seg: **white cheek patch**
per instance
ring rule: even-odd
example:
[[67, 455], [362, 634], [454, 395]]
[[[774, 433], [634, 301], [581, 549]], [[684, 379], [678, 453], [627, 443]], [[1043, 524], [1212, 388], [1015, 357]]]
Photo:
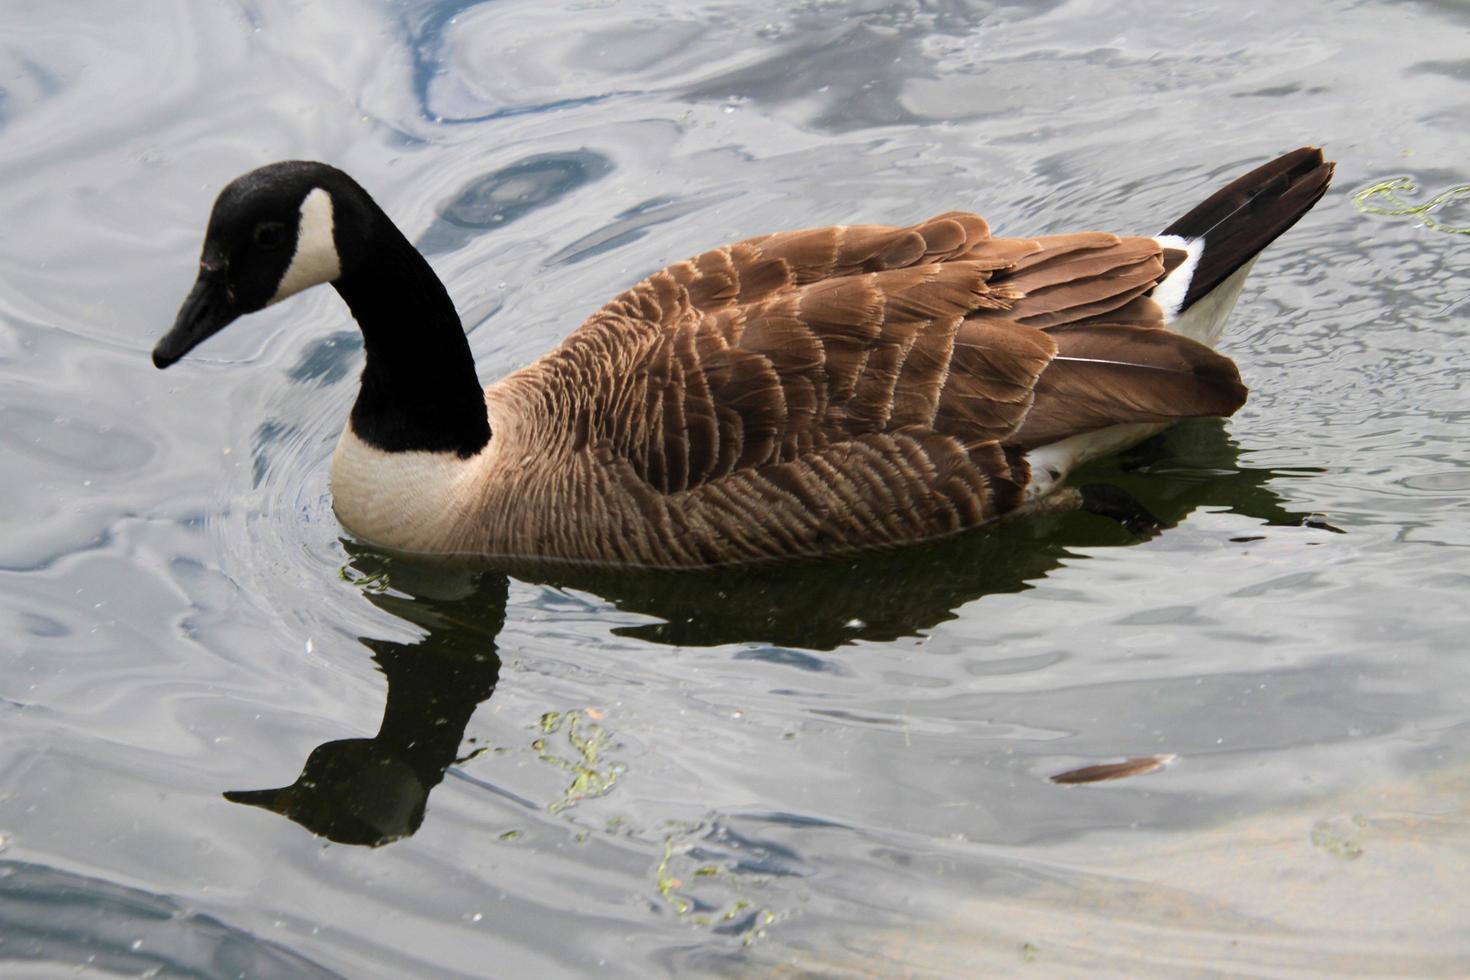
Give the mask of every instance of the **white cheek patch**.
[[341, 273], [341, 265], [334, 238], [333, 204], [330, 194], [322, 188], [315, 188], [306, 197], [301, 204], [298, 237], [292, 259], [268, 305], [273, 304], [312, 286], [337, 280]]

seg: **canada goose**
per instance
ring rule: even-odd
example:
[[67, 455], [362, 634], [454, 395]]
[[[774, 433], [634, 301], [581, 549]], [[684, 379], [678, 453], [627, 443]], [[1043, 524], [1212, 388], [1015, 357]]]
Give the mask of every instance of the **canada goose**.
[[482, 390], [455, 307], [433, 270], [359, 184], [326, 163], [282, 161], [247, 173], [222, 190], [210, 215], [197, 281], [152, 359], [162, 369], [237, 318], [320, 283], [333, 283], [361, 327], [367, 354], [360, 391], [331, 463], [334, 509], [347, 530], [371, 542], [399, 550], [664, 567], [694, 567], [836, 553], [934, 538], [1039, 505], [1079, 463], [1137, 442], [1178, 418], [1231, 415], [1247, 397], [1235, 364], [1212, 349], [1257, 253], [1299, 219], [1325, 193], [1333, 168], [1316, 148], [1301, 148], [1249, 172], [1151, 238], [1084, 233], [1033, 238], [992, 238], [980, 216], [951, 211], [910, 227], [838, 226], [767, 235], [717, 249], [659, 271], [610, 301], [545, 357]]

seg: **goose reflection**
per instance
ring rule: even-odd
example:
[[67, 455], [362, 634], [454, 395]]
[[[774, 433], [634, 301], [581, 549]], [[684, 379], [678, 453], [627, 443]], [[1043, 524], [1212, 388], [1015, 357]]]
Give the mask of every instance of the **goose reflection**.
[[503, 574], [398, 560], [349, 542], [350, 567], [360, 582], [384, 582], [392, 575], [392, 591], [365, 591], [371, 603], [427, 631], [421, 639], [411, 643], [360, 637], [388, 682], [383, 720], [375, 737], [328, 741], [312, 751], [294, 784], [276, 789], [232, 791], [223, 794], [232, 802], [262, 807], [285, 816], [314, 833], [340, 843], [376, 846], [413, 834], [423, 820], [428, 797], [457, 758], [471, 715], [495, 690], [501, 664], [495, 642], [504, 621], [509, 580]]
[[[476, 567], [411, 559], [348, 543], [349, 570], [360, 581], [392, 584], [390, 588], [364, 590], [368, 601], [425, 631], [414, 643], [362, 638], [388, 683], [386, 706], [377, 736], [329, 741], [312, 751], [295, 783], [283, 788], [227, 792], [227, 800], [270, 809], [335, 842], [376, 846], [414, 834], [424, 818], [428, 796], [458, 757], [469, 717], [494, 692], [500, 668], [496, 639], [504, 623], [509, 573], [526, 580], [595, 593], [621, 609], [651, 615], [657, 622], [616, 630], [652, 642], [690, 646], [756, 641], [778, 648], [754, 656], [792, 656], [791, 649], [831, 650], [857, 640], [889, 640], [922, 632], [956, 615], [960, 606], [985, 596], [1029, 589], [1079, 548], [1132, 544], [1140, 539], [1117, 522], [1075, 511], [1006, 522], [943, 541], [845, 560], [741, 569], [670, 573], [577, 569]], [[1118, 457], [1090, 467], [1077, 478], [1122, 489], [1165, 528], [1178, 523], [1198, 507], [1223, 508], [1269, 525], [1303, 525], [1334, 531], [1308, 514], [1291, 511], [1269, 485], [1282, 471], [1244, 466], [1220, 419], [1184, 423]]]

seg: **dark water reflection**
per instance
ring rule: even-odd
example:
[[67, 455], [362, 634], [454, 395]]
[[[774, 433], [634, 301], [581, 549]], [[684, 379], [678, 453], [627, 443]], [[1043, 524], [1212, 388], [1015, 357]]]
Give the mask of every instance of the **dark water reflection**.
[[[1075, 513], [1011, 522], [926, 545], [846, 560], [678, 574], [517, 567], [518, 577], [598, 595], [623, 609], [656, 618], [657, 622], [616, 630], [621, 635], [685, 648], [751, 642], [747, 657], [801, 669], [840, 670], [840, 660], [801, 654], [800, 650], [829, 651], [857, 641], [888, 641], [921, 634], [955, 615], [960, 607], [984, 596], [1027, 590], [1081, 548], [1129, 544], [1134, 536], [1108, 518]], [[378, 735], [329, 741], [312, 750], [297, 781], [286, 788], [226, 791], [226, 799], [270, 810], [338, 843], [378, 846], [411, 835], [422, 824], [429, 795], [457, 760], [471, 714], [494, 693], [501, 666], [496, 644], [505, 620], [509, 582], [503, 571], [448, 566], [343, 542], [351, 557], [343, 573], [362, 584], [367, 601], [424, 632], [412, 643], [360, 637], [387, 683], [386, 702]], [[1220, 419], [1185, 423], [1119, 457], [1093, 467], [1079, 476], [1130, 489], [1163, 527], [1175, 526], [1198, 507], [1221, 508], [1267, 525], [1311, 526], [1313, 515], [1290, 510], [1269, 485], [1276, 471], [1243, 467]]]
[[359, 579], [379, 583], [363, 594], [374, 605], [425, 631], [423, 638], [411, 643], [360, 637], [388, 684], [382, 723], [375, 737], [333, 740], [314, 748], [294, 784], [278, 789], [228, 791], [224, 796], [233, 802], [263, 807], [289, 818], [317, 834], [340, 843], [377, 846], [415, 833], [423, 819], [428, 796], [457, 758], [471, 714], [493, 693], [501, 666], [495, 645], [505, 617], [508, 580], [501, 574], [466, 571], [391, 559], [349, 544], [349, 568]]

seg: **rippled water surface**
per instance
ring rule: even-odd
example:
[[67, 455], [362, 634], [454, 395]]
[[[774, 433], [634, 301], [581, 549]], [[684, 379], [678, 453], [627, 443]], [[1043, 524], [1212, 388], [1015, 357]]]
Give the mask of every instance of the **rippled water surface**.
[[[1470, 970], [1470, 659], [1470, 492], [1463, 369], [1470, 316], [1470, 160], [1470, 11], [1458, 2], [1207, 3], [933, 0], [658, 2], [18, 2], [0, 8], [0, 623], [0, 972], [274, 977], [656, 975], [696, 972], [856, 975], [1308, 973], [1463, 974]], [[329, 508], [327, 462], [355, 390], [361, 343], [336, 295], [318, 290], [237, 325], [165, 375], [147, 357], [189, 286], [213, 194], [232, 176], [275, 158], [323, 158], [353, 172], [424, 249], [456, 298], [485, 381], [528, 363], [614, 292], [668, 262], [736, 237], [816, 223], [913, 220], [958, 207], [983, 212], [1000, 233], [1157, 230], [1249, 165], [1308, 142], [1340, 161], [1333, 191], [1260, 261], [1224, 344], [1253, 390], [1231, 421], [1188, 424], [1097, 468], [1175, 526], [1145, 542], [1086, 514], [1045, 518], [895, 556], [758, 574], [557, 578], [397, 562], [346, 541]], [[1053, 773], [1156, 752], [1178, 756], [1162, 770], [1117, 782], [1059, 787]], [[1400, 176], [1399, 207], [1371, 188]]]

